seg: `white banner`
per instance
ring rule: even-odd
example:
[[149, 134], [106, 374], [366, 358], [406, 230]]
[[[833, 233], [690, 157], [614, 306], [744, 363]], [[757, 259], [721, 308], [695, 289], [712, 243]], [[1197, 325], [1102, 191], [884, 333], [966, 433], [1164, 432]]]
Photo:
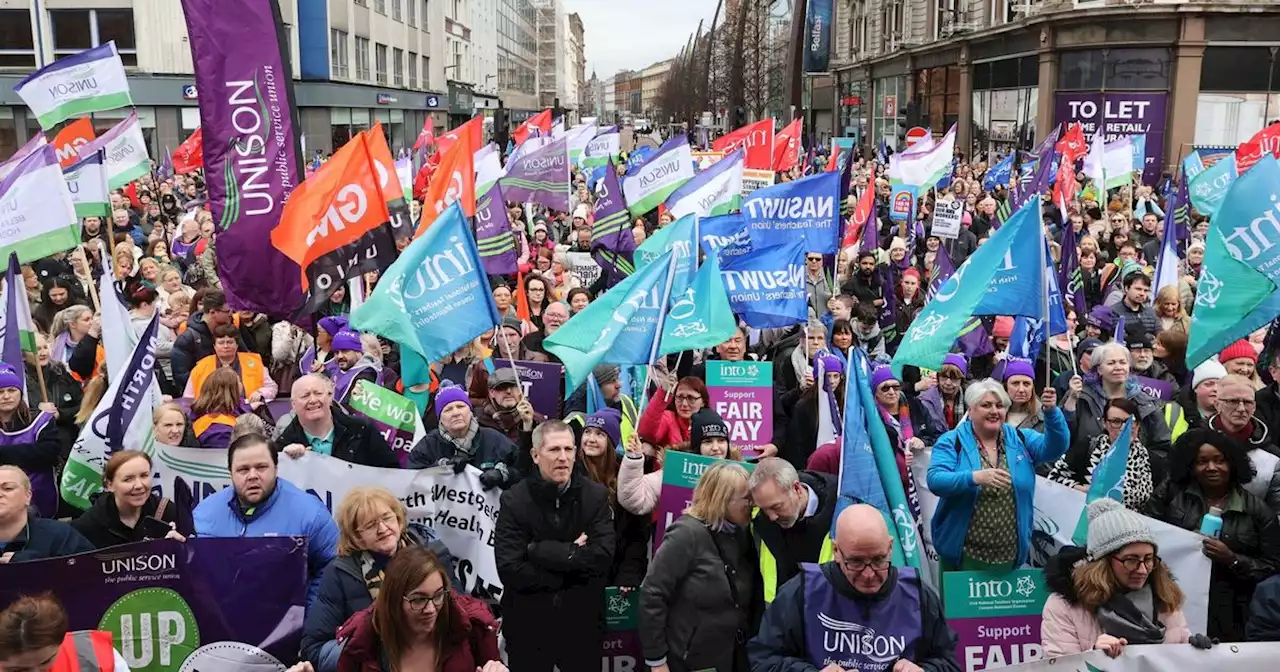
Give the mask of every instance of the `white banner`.
[[27, 263], [74, 247], [80, 242], [79, 225], [73, 201], [52, 146], [44, 144], [12, 166], [7, 175], [0, 179], [0, 259], [7, 260], [11, 252], [17, 252], [20, 262]]
[[31, 110], [44, 130], [50, 130], [58, 123], [70, 117], [131, 106], [132, 102], [125, 70], [113, 40], [105, 44], [59, 60], [32, 74], [19, 83], [14, 89]]
[[[359, 485], [384, 487], [400, 499], [406, 507], [409, 521], [424, 524], [434, 529], [458, 561], [457, 572], [467, 593], [497, 600], [501, 594], [493, 547], [500, 490], [482, 490], [479, 481], [480, 471], [469, 465], [464, 473], [455, 475], [450, 467], [415, 470], [384, 469], [357, 465], [335, 458], [309, 453], [298, 460], [280, 455], [279, 476], [317, 496], [332, 513], [350, 490]], [[181, 486], [192, 493], [195, 502], [231, 485], [227, 470], [225, 451], [174, 447], [157, 444], [154, 463], [155, 475], [153, 487], [158, 486], [160, 495], [172, 498]]]
[[[1206, 633], [1209, 583], [1211, 562], [1202, 552], [1201, 535], [1147, 517], [1148, 524], [1158, 542], [1160, 559], [1168, 565], [1187, 599], [1182, 609], [1192, 633]], [[1071, 539], [1085, 505], [1085, 493], [1037, 476], [1034, 503], [1035, 513], [1030, 552], [1030, 566], [1043, 568], [1047, 560], [1063, 546], [1074, 545]], [[939, 576], [938, 557], [932, 543], [930, 522], [938, 499], [928, 490], [926, 481], [930, 455], [927, 449], [916, 454], [912, 470], [917, 486], [924, 523], [922, 527], [927, 558], [934, 564], [932, 576]]]
[[1189, 670], [1230, 670], [1245, 672], [1275, 669], [1277, 659], [1280, 655], [1280, 643], [1259, 642], [1247, 643], [1219, 644], [1208, 650], [1198, 650], [1188, 644], [1128, 646], [1120, 657], [1113, 659], [1098, 651], [1023, 664], [1002, 668], [1007, 672], [1165, 672]]

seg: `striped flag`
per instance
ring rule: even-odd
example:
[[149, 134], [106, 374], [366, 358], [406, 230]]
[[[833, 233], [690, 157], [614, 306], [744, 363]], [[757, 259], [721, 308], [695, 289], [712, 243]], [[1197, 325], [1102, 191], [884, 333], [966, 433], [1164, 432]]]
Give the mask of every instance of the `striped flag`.
[[[11, 252], [5, 282], [5, 309], [2, 327], [3, 331], [2, 361], [14, 368], [20, 380], [24, 378], [25, 369], [23, 353], [36, 353], [35, 335], [36, 329], [31, 316], [19, 260], [16, 252]], [[27, 395], [25, 382], [21, 387], [24, 397]]]
[[66, 119], [95, 112], [112, 110], [133, 105], [126, 73], [113, 39], [107, 43], [61, 59], [29, 75], [15, 86], [15, 90], [34, 114], [43, 129], [47, 131]]

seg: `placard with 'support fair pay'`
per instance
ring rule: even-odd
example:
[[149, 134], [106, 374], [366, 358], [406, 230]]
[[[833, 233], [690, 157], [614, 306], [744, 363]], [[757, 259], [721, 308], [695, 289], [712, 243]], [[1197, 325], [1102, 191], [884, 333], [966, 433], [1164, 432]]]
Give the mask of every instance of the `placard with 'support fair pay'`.
[[707, 361], [706, 366], [706, 379], [711, 406], [725, 421], [729, 428], [731, 445], [741, 449], [745, 458], [758, 455], [760, 447], [773, 442], [773, 365], [769, 362], [743, 361], [739, 362]]

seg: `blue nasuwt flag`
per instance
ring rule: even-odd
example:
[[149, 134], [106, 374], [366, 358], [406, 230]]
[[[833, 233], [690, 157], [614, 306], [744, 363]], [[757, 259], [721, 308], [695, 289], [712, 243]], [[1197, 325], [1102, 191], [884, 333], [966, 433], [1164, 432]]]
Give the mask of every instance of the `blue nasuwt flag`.
[[983, 179], [983, 188], [988, 191], [992, 191], [998, 185], [1008, 185], [1011, 177], [1015, 155], [1011, 153], [989, 169], [987, 171]]
[[754, 247], [751, 254], [734, 257], [721, 257], [723, 277], [733, 311], [750, 327], [763, 329], [788, 327], [806, 322], [808, 318], [807, 277], [805, 266], [806, 253], [802, 240], [792, 239], [776, 245]]
[[707, 255], [717, 254], [722, 258], [741, 256], [752, 251], [752, 242], [745, 218], [740, 212], [724, 215], [699, 219], [699, 240], [702, 251]]
[[1075, 544], [1082, 546], [1086, 545], [1088, 530], [1088, 505], [1099, 499], [1108, 498], [1124, 505], [1124, 481], [1131, 447], [1134, 418], [1130, 417], [1126, 421], [1115, 441], [1094, 468], [1086, 497], [1086, 506], [1082, 511], [1072, 538]]
[[742, 212], [747, 220], [753, 240], [763, 244], [769, 244], [783, 238], [800, 237], [805, 241], [805, 251], [836, 255], [838, 251], [841, 219], [840, 215], [841, 173], [826, 172], [820, 174], [756, 190], [742, 201]]
[[439, 360], [501, 322], [467, 217], [463, 214], [459, 203], [454, 203], [432, 225], [427, 232], [412, 242], [382, 276], [371, 296], [351, 314], [351, 325], [354, 329], [372, 332], [409, 348], [428, 361]]

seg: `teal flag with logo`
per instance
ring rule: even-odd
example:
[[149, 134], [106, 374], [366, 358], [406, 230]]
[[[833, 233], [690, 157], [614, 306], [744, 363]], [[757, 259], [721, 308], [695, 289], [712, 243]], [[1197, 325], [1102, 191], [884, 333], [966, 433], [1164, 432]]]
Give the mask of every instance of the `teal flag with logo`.
[[[1275, 226], [1278, 216], [1273, 194], [1280, 181], [1280, 162], [1268, 153], [1231, 185], [1218, 213], [1211, 220], [1192, 319], [1186, 360], [1190, 367], [1196, 366], [1218, 353], [1233, 342], [1266, 325], [1280, 314], [1280, 245], [1280, 227]], [[1212, 170], [1211, 166], [1199, 175], [1200, 180]]]
[[565, 366], [566, 394], [570, 394], [586, 381], [593, 368], [600, 363], [627, 364], [647, 364], [653, 359], [655, 340], [659, 334], [670, 292], [669, 280], [673, 255], [666, 252], [654, 262], [625, 279], [571, 318], [559, 329], [544, 340], [545, 349], [557, 356]]
[[1039, 201], [1034, 201], [1021, 208], [953, 273], [919, 314], [904, 337], [891, 363], [895, 373], [901, 377], [903, 367], [909, 364], [936, 371], [971, 317], [981, 315], [1005, 315], [1044, 319], [1045, 307], [1045, 268], [1042, 264], [1043, 235]]
[[1124, 504], [1124, 479], [1130, 453], [1133, 417], [1126, 419], [1123, 427], [1112, 446], [1104, 455], [1093, 470], [1084, 508], [1081, 512], [1076, 529], [1073, 535], [1073, 542], [1079, 546], [1085, 546], [1087, 541], [1088, 525], [1088, 504], [1100, 499], [1109, 498]]
[[732, 338], [737, 329], [737, 322], [731, 307], [721, 272], [718, 255], [709, 255], [698, 271], [692, 284], [681, 294], [673, 294], [669, 311], [664, 326], [658, 353], [664, 355], [677, 352], [714, 347]]
[[1191, 178], [1188, 186], [1190, 199], [1194, 208], [1203, 215], [1210, 217], [1214, 216], [1222, 205], [1227, 194], [1237, 177], [1237, 169], [1234, 154], [1229, 154]]
[[672, 252], [676, 259], [676, 269], [673, 284], [673, 293], [682, 294], [692, 281], [696, 268], [698, 221], [697, 215], [687, 215], [658, 230], [636, 249], [633, 256], [635, 268], [639, 270], [658, 259], [667, 252]]

